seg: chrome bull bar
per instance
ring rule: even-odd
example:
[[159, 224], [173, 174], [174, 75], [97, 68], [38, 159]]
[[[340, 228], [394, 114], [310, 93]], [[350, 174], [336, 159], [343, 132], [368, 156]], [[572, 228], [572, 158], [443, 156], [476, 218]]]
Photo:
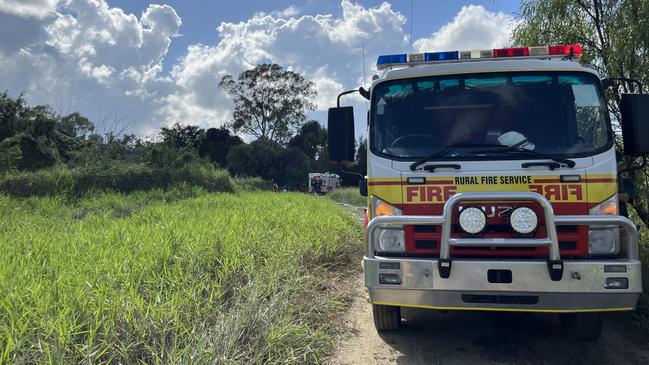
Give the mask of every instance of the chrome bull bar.
[[[365, 256], [372, 259], [375, 255], [374, 242], [377, 231], [382, 227], [400, 225], [441, 225], [440, 256], [438, 262], [439, 271], [442, 278], [449, 278], [452, 265], [450, 253], [450, 246], [479, 247], [549, 247], [548, 268], [550, 278], [554, 281], [560, 281], [563, 275], [563, 269], [556, 229], [556, 225], [619, 226], [626, 230], [626, 253], [631, 260], [638, 260], [638, 231], [632, 221], [622, 216], [601, 216], [575, 215], [555, 216], [550, 202], [540, 194], [532, 192], [488, 192], [484, 193], [457, 193], [446, 201], [442, 216], [381, 216], [373, 218], [367, 225], [365, 234], [366, 248]], [[467, 201], [531, 201], [540, 205], [543, 210], [546, 232], [546, 237], [542, 238], [451, 238], [452, 223], [451, 219], [453, 210], [459, 203]]]

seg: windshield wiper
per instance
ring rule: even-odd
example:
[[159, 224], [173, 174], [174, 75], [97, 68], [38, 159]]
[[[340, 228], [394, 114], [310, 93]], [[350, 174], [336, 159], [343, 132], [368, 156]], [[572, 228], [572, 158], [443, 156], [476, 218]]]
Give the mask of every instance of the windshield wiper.
[[499, 144], [486, 144], [464, 143], [455, 143], [444, 147], [428, 156], [416, 161], [410, 165], [410, 170], [414, 171], [422, 164], [443, 156], [447, 154], [453, 150], [458, 148], [469, 147], [504, 147]]
[[567, 167], [572, 168], [576, 165], [575, 161], [553, 155], [531, 150], [521, 147], [517, 144], [509, 147], [503, 145], [501, 149], [493, 150], [473, 151], [467, 152], [470, 154], [502, 153], [517, 153], [534, 157], [549, 159]]

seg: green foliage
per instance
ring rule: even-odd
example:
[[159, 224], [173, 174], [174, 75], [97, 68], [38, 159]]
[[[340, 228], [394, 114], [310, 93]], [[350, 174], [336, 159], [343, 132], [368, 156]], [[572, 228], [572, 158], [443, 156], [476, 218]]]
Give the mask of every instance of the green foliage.
[[327, 140], [327, 130], [321, 126], [319, 122], [312, 120], [303, 125], [295, 136], [289, 141], [289, 146], [298, 148], [307, 156], [311, 159], [314, 160], [322, 158], [328, 158], [322, 154], [326, 150]]
[[59, 130], [63, 132], [72, 137], [83, 137], [89, 135], [95, 131], [95, 127], [93, 123], [88, 119], [77, 112], [75, 112], [63, 117], [62, 117], [59, 123]]
[[189, 149], [197, 150], [205, 138], [205, 131], [196, 125], [184, 125], [176, 123], [170, 128], [163, 127], [160, 134], [164, 142], [174, 146], [178, 149], [191, 148]]
[[8, 161], [7, 170], [17, 169], [24, 170], [35, 170], [53, 166], [56, 162], [56, 157], [53, 149], [45, 147], [43, 142], [23, 133], [19, 133], [0, 142], [0, 153], [9, 155], [5, 157]]
[[290, 188], [302, 188], [306, 183], [309, 170], [309, 161], [306, 155], [302, 151], [297, 148], [286, 148], [274, 143], [257, 141], [250, 144], [244, 144], [237, 146], [231, 148], [227, 158], [228, 169], [233, 175], [247, 177], [258, 176], [276, 183], [280, 186], [286, 186]]
[[269, 191], [273, 190], [273, 185], [272, 181], [266, 180], [259, 177], [235, 177], [234, 179], [237, 189], [241, 191]]
[[357, 222], [329, 200], [297, 194], [252, 193], [230, 194], [207, 194], [196, 188], [181, 187], [169, 190], [130, 194], [96, 194], [72, 203], [58, 197], [18, 199], [0, 196], [0, 306], [0, 363], [139, 363], [162, 364], [198, 363], [253, 364], [295, 364], [318, 363], [333, 346], [333, 335], [337, 322], [333, 320], [341, 299], [330, 284], [341, 280], [331, 277], [338, 271], [351, 266], [360, 249]]
[[71, 169], [61, 166], [50, 169], [45, 169], [33, 172], [23, 172], [8, 174], [0, 179], [0, 192], [17, 197], [44, 196], [63, 196], [77, 198], [96, 191], [110, 191], [124, 193], [162, 188], [167, 188], [181, 184], [201, 187], [210, 192], [231, 192], [236, 189], [227, 172], [202, 164], [189, 164], [179, 168], [167, 169], [161, 169], [151, 168], [143, 165], [127, 164], [115, 164], [111, 166], [103, 166], [101, 170], [81, 169]]
[[227, 75], [222, 78], [219, 86], [225, 89], [232, 99], [234, 103], [233, 121], [232, 126], [235, 131], [240, 131], [253, 136], [260, 140], [275, 142], [282, 144], [287, 143], [296, 130], [306, 121], [305, 111], [315, 109], [315, 104], [309, 100], [316, 95], [315, 84], [298, 73], [285, 70], [277, 64], [261, 64], [250, 70], [243, 71], [236, 80], [231, 75]]
[[356, 206], [363, 207], [367, 206], [367, 198], [360, 195], [359, 187], [351, 187], [347, 188], [338, 189], [326, 195], [330, 198], [336, 202], [348, 204]]
[[227, 155], [231, 147], [243, 144], [243, 141], [237, 136], [232, 136], [227, 128], [222, 127], [220, 128], [211, 128], [207, 130], [205, 138], [199, 148], [199, 155], [202, 157], [208, 158], [211, 162], [219, 166], [223, 167], [227, 166], [227, 160], [226, 162]]

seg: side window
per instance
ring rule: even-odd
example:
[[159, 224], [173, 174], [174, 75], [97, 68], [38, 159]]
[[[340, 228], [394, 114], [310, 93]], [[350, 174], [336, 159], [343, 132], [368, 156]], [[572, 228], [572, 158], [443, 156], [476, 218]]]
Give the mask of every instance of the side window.
[[607, 128], [604, 115], [600, 102], [600, 97], [594, 84], [572, 84], [571, 87], [573, 92], [576, 112], [577, 131], [579, 135], [587, 145], [596, 148], [604, 145], [607, 140]]

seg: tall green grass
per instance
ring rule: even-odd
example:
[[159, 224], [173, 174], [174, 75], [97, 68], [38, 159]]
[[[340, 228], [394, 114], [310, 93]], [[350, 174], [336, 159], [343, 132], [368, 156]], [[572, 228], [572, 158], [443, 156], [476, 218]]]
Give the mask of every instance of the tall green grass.
[[45, 196], [53, 196], [80, 197], [91, 191], [108, 191], [126, 193], [156, 189], [163, 189], [183, 183], [201, 187], [210, 192], [231, 192], [235, 191], [235, 185], [227, 172], [208, 165], [195, 163], [186, 165], [180, 168], [154, 168], [140, 164], [124, 164], [92, 169], [72, 169], [62, 166], [30, 172], [19, 172], [6, 175], [0, 178], [0, 192], [14, 197]]
[[346, 188], [338, 189], [328, 194], [329, 198], [337, 202], [344, 203], [357, 206], [367, 206], [367, 198], [360, 195], [359, 188], [355, 187]]
[[332, 347], [333, 315], [341, 303], [335, 283], [337, 273], [347, 268], [360, 249], [357, 226], [352, 217], [328, 200], [293, 193], [243, 192], [238, 194], [206, 193], [204, 189], [184, 186], [163, 191], [140, 192], [128, 195], [99, 193], [72, 202], [61, 197], [34, 197], [21, 200], [0, 195], [0, 363], [156, 363], [289, 364], [315, 363]]

